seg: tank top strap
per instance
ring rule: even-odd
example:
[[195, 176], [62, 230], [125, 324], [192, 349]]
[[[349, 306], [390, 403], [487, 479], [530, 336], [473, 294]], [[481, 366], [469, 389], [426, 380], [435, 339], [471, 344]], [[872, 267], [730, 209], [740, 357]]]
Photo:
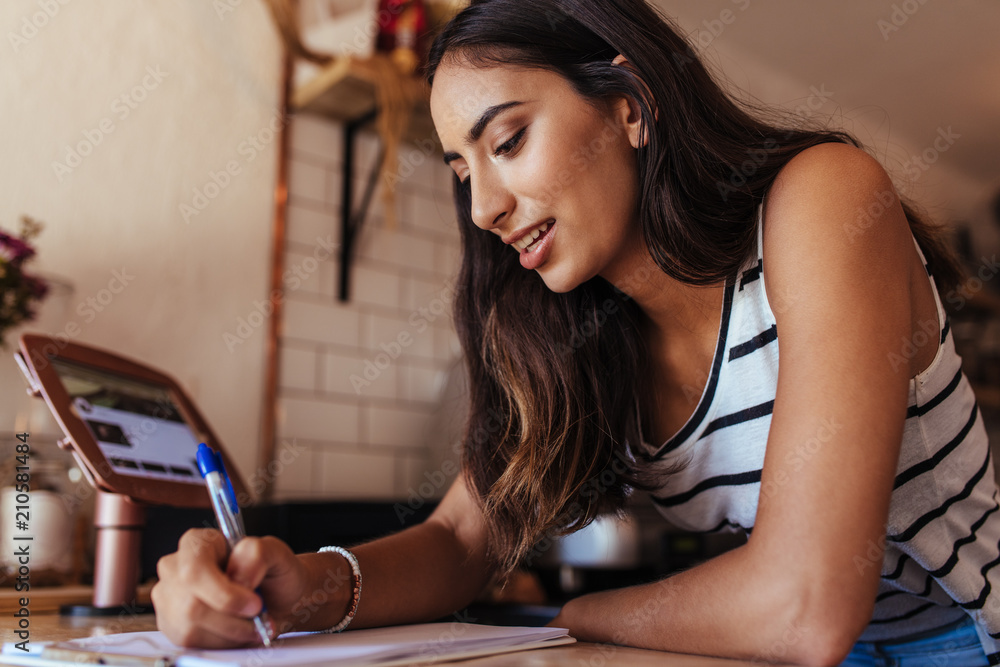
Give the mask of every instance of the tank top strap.
[[[926, 258], [915, 236], [911, 231], [911, 236], [925, 272], [929, 280], [935, 301], [939, 327], [940, 332], [944, 332], [948, 327], [947, 314], [945, 310], [934, 278], [930, 271]], [[942, 344], [946, 335], [943, 333], [941, 337]]]
[[766, 200], [766, 195], [765, 195], [758, 206], [757, 223], [757, 256], [759, 260], [762, 260], [763, 250], [763, 214], [764, 204]]

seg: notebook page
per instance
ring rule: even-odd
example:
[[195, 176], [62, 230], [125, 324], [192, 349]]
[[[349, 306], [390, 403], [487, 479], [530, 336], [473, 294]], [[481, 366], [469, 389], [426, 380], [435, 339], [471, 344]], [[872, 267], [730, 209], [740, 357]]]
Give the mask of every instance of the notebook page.
[[340, 634], [306, 633], [288, 633], [275, 640], [272, 647], [257, 647], [246, 649], [214, 650], [184, 649], [176, 646], [158, 631], [92, 637], [60, 643], [64, 647], [74, 647], [87, 650], [146, 657], [169, 656], [177, 660], [178, 667], [256, 667], [262, 665], [288, 667], [314, 664], [373, 665], [399, 661], [430, 662], [471, 654], [481, 655], [504, 652], [520, 645], [535, 647], [545, 645], [546, 640], [561, 644], [571, 640], [565, 629], [541, 627], [502, 627], [448, 622], [347, 631]]

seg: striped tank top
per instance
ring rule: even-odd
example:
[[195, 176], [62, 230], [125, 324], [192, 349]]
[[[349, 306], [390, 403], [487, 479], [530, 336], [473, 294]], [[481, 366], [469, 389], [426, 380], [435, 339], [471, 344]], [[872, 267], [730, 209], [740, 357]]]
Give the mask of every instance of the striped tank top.
[[[909, 405], [891, 501], [883, 557], [862, 554], [854, 562], [860, 573], [867, 567], [882, 568], [873, 616], [859, 641], [892, 640], [943, 626], [970, 614], [991, 664], [1000, 664], [1000, 522], [998, 491], [985, 428], [972, 390], [963, 372], [938, 292], [934, 289], [940, 327], [923, 335], [939, 335], [940, 345], [931, 365], [909, 382]], [[652, 495], [656, 508], [674, 526], [696, 532], [741, 531], [750, 535], [755, 521], [763, 461], [777, 385], [779, 345], [775, 318], [764, 289], [760, 210], [758, 217], [757, 258], [725, 287], [720, 330], [711, 373], [694, 413], [675, 435], [658, 447], [643, 443], [643, 458], [685, 465]]]

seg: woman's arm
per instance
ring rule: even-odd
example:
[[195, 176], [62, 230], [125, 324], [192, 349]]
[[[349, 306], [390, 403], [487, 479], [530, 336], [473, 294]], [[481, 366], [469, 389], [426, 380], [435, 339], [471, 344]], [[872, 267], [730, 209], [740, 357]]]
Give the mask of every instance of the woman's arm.
[[[862, 151], [845, 145], [825, 144], [803, 151], [784, 168], [766, 200], [764, 278], [771, 303], [787, 306], [773, 309], [780, 335], [780, 364], [777, 391], [763, 467], [760, 498], [753, 533], [746, 545], [658, 583], [581, 597], [566, 606], [554, 625], [567, 625], [576, 638], [692, 653], [815, 664], [839, 664], [870, 620], [878, 581], [889, 504], [902, 435], [908, 397], [909, 365], [897, 369], [888, 360], [911, 335], [910, 277], [914, 251], [907, 221], [884, 169]], [[885, 211], [874, 225], [857, 234], [857, 220], [876, 207]], [[886, 192], [893, 203], [886, 211]]]
[[[158, 564], [159, 583], [151, 591], [159, 629], [178, 645], [218, 649], [259, 643], [251, 619], [261, 610], [261, 599], [254, 592], [258, 587], [277, 631], [323, 630], [334, 626], [345, 616], [353, 591], [350, 565], [342, 556], [327, 552], [295, 555], [287, 545], [274, 537], [244, 538], [233, 550], [223, 571], [226, 554], [226, 541], [218, 530], [189, 530], [182, 538], [176, 553], [163, 557]], [[424, 523], [352, 549], [359, 561], [363, 584], [358, 611], [350, 627], [355, 628], [430, 620], [463, 608], [488, 584], [491, 574], [485, 552], [485, 530], [478, 507], [460, 475], [431, 516]]]
[[[425, 522], [403, 531], [351, 549], [358, 560], [363, 579], [362, 594], [357, 613], [350, 627], [357, 628], [428, 621], [445, 616], [468, 605], [488, 584], [492, 573], [486, 558], [486, 535], [479, 508], [467, 488], [463, 477], [459, 476], [437, 508]], [[312, 574], [312, 591], [322, 590], [329, 582], [349, 582], [351, 570], [346, 560], [335, 553], [300, 554]], [[325, 606], [316, 619], [297, 623], [297, 629], [319, 630], [331, 627], [345, 616], [349, 599], [341, 599], [341, 603]], [[304, 613], [299, 611], [299, 618], [304, 620]]]

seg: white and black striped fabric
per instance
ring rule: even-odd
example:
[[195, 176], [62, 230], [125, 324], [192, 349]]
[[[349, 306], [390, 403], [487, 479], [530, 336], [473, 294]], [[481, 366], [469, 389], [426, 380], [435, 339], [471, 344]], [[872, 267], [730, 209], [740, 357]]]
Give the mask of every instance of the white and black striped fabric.
[[[1000, 664], [1000, 523], [1000, 506], [987, 436], [973, 391], [961, 369], [945, 313], [935, 288], [941, 344], [931, 365], [910, 382], [908, 411], [889, 514], [883, 559], [877, 562], [877, 548], [854, 559], [860, 573], [867, 567], [879, 567], [882, 574], [873, 616], [860, 641], [896, 639], [946, 625], [968, 614], [976, 621], [978, 635], [992, 664]], [[652, 496], [656, 507], [673, 525], [693, 531], [741, 530], [749, 534], [753, 528], [761, 486], [761, 472], [777, 386], [779, 343], [776, 321], [764, 289], [761, 234], [762, 222], [758, 217], [758, 259], [726, 286], [720, 331], [711, 374], [694, 414], [676, 435], [657, 447], [644, 442], [641, 459], [686, 465]], [[820, 430], [817, 443], [805, 443], [803, 457], [826, 437]], [[775, 307], [795, 307], [775, 302]]]

